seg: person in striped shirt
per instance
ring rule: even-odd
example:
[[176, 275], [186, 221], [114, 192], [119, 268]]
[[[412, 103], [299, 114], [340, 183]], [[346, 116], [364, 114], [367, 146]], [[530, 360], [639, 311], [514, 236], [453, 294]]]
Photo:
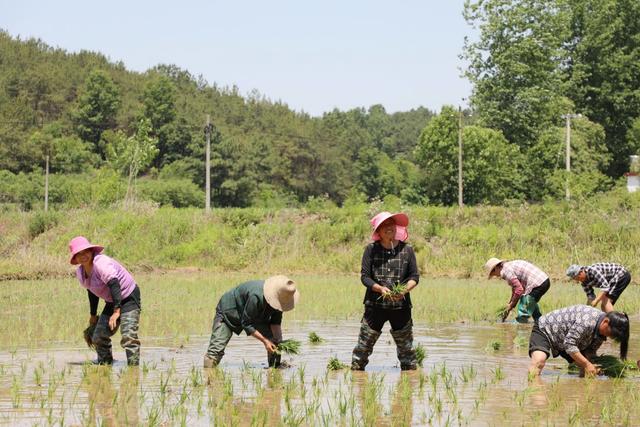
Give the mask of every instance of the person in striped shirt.
[[[619, 264], [608, 262], [602, 262], [593, 264], [588, 266], [574, 265], [569, 266], [566, 272], [567, 276], [577, 282], [581, 283], [583, 289], [587, 296], [587, 304], [595, 307], [600, 303], [602, 311], [607, 312], [613, 311], [613, 307], [623, 291], [627, 287], [631, 280], [630, 274], [626, 268]], [[596, 297], [593, 287], [600, 288], [601, 293]]]
[[500, 277], [505, 280], [512, 289], [512, 295], [503, 312], [502, 317], [502, 322], [506, 319], [513, 308], [518, 306], [518, 314], [515, 320], [521, 323], [527, 323], [530, 316], [536, 321], [541, 315], [538, 304], [543, 295], [550, 289], [550, 280], [548, 275], [539, 268], [527, 261], [521, 260], [506, 261], [496, 258], [490, 258], [485, 265], [485, 269], [488, 273], [488, 278], [495, 277]]

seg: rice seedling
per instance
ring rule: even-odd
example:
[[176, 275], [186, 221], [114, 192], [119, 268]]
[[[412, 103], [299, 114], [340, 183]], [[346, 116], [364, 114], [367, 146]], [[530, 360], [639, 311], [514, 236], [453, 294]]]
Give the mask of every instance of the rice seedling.
[[300, 351], [301, 346], [301, 342], [297, 340], [293, 339], [284, 340], [278, 344], [276, 352], [279, 354], [283, 354], [298, 355]]
[[490, 352], [499, 351], [502, 347], [502, 343], [499, 341], [495, 340], [488, 342], [485, 348], [485, 351]]
[[327, 369], [328, 371], [332, 371], [341, 370], [347, 368], [348, 366], [340, 361], [336, 356], [330, 358], [327, 364]]
[[[601, 355], [595, 357], [591, 362], [598, 367], [599, 367], [601, 374], [613, 378], [622, 378], [633, 372], [637, 374], [638, 368], [637, 364], [631, 361], [624, 361], [615, 356], [609, 355]], [[568, 370], [571, 373], [579, 373], [580, 371], [579, 367], [573, 363], [569, 365]]]
[[389, 292], [381, 295], [378, 299], [378, 300], [382, 299], [383, 300], [392, 300], [400, 296], [404, 297], [405, 293], [406, 295], [407, 286], [406, 284], [402, 284], [398, 283], [393, 285], [389, 288]]
[[325, 341], [324, 340], [324, 339], [317, 334], [317, 333], [313, 331], [309, 333], [308, 337], [309, 343], [314, 344], [319, 344]]
[[519, 335], [513, 339], [513, 343], [516, 348], [524, 348], [528, 347], [528, 340], [525, 336]]
[[426, 357], [426, 350], [424, 346], [420, 343], [415, 347], [416, 359], [416, 361], [421, 368]]
[[83, 338], [88, 347], [92, 349], [95, 349], [95, 344], [94, 344], [92, 339], [96, 326], [96, 324], [92, 324], [83, 330]]

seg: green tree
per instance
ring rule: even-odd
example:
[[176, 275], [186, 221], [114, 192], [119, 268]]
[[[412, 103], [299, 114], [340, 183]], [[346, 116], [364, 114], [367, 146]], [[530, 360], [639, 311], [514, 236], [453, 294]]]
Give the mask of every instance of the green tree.
[[101, 70], [94, 70], [89, 75], [86, 80], [84, 92], [80, 97], [76, 111], [74, 113], [74, 117], [78, 134], [83, 140], [93, 143], [96, 151], [100, 152], [98, 144], [102, 134], [105, 130], [115, 128], [116, 123], [115, 119], [120, 105], [119, 91], [107, 73]]
[[161, 75], [147, 82], [143, 97], [144, 115], [151, 122], [152, 135], [158, 138], [158, 143], [159, 155], [156, 157], [155, 166], [159, 167], [183, 157], [187, 154], [187, 139], [179, 137], [178, 130], [175, 122], [177, 114], [175, 104], [176, 94], [176, 90], [175, 86], [168, 77]]
[[[508, 199], [523, 199], [523, 179], [521, 171], [523, 164], [523, 158], [517, 146], [509, 143], [499, 131], [473, 126], [466, 126], [463, 132], [463, 166], [464, 202], [469, 204], [484, 203], [500, 203]], [[430, 201], [450, 205], [457, 201], [458, 178], [458, 113], [453, 107], [444, 107], [439, 116], [432, 119], [423, 131], [415, 153], [416, 160], [423, 173], [423, 188]]]
[[105, 144], [107, 151], [107, 160], [114, 170], [119, 171], [128, 177], [126, 201], [129, 202], [135, 198], [135, 186], [137, 177], [139, 173], [150, 165], [158, 153], [157, 144], [157, 140], [150, 136], [151, 125], [147, 119], [141, 119], [138, 124], [135, 134], [127, 138], [121, 131], [110, 133], [106, 135], [108, 139]]
[[562, 101], [563, 85], [562, 65], [565, 59], [564, 44], [568, 37], [570, 15], [556, 1], [538, 0], [490, 0], [474, 1], [466, 0], [464, 10], [465, 19], [471, 26], [479, 29], [479, 39], [474, 41], [466, 39], [463, 56], [469, 63], [466, 75], [474, 85], [472, 97], [472, 102], [479, 115], [481, 125], [500, 130], [509, 141], [525, 148], [534, 144], [541, 131], [560, 120], [559, 115], [566, 109]]
[[628, 168], [628, 155], [633, 153], [637, 148], [626, 144], [625, 137], [635, 118], [640, 117], [640, 24], [640, 3], [636, 0], [569, 0], [573, 10], [572, 33], [569, 39], [569, 50], [570, 66], [567, 70], [570, 74], [568, 96], [573, 99], [578, 110], [595, 122], [603, 126], [606, 133], [606, 145], [613, 157], [607, 171], [612, 176], [620, 176]]
[[571, 195], [588, 195], [611, 188], [611, 180], [606, 177], [605, 172], [608, 168], [612, 158], [605, 144], [605, 133], [603, 127], [584, 118], [572, 119], [571, 142], [571, 172], [568, 176], [565, 171], [566, 131], [565, 127], [553, 127], [543, 132], [538, 141], [527, 153], [527, 168], [525, 173], [527, 177], [529, 197], [538, 200], [544, 197], [560, 198], [565, 196], [565, 184], [569, 179]]

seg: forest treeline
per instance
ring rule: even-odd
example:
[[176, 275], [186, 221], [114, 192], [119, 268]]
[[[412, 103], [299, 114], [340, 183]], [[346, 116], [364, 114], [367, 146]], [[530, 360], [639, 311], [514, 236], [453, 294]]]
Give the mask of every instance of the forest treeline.
[[[174, 65], [159, 65], [143, 73], [128, 71], [124, 64], [94, 52], [71, 53], [34, 39], [23, 40], [0, 31], [0, 202], [30, 209], [41, 205], [44, 185], [43, 172], [47, 155], [51, 171], [50, 204], [62, 207], [107, 206], [130, 196], [176, 207], [204, 205], [205, 159], [204, 127], [207, 114], [212, 122], [212, 202], [214, 206], [294, 206], [320, 197], [341, 205], [348, 199], [364, 201], [394, 197], [408, 204], [451, 205], [457, 201], [458, 133], [462, 123], [464, 198], [466, 204], [496, 204], [564, 197], [567, 181], [575, 198], [610, 189], [628, 168], [628, 156], [640, 150], [640, 2], [629, 0], [488, 0], [466, 2], [463, 13], [471, 27], [478, 28], [478, 38], [466, 41], [462, 54], [468, 65], [465, 73], [473, 85], [470, 109], [461, 112], [454, 106], [445, 106], [437, 113], [421, 107], [405, 112], [388, 113], [381, 104], [347, 111], [334, 110], [317, 117], [290, 109], [284, 101], [271, 100], [255, 91], [243, 96], [237, 87], [221, 87]], [[577, 115], [571, 119], [572, 173], [564, 172], [565, 114]]]

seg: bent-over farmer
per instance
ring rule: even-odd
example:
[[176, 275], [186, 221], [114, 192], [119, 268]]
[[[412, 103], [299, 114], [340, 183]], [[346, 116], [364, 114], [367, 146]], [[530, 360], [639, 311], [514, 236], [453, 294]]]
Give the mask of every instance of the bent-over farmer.
[[[587, 304], [595, 307], [600, 303], [602, 311], [608, 312], [613, 311], [613, 306], [631, 281], [631, 276], [627, 269], [620, 264], [607, 262], [603, 262], [593, 264], [588, 266], [572, 265], [567, 269], [566, 273], [568, 277], [577, 282], [581, 283], [583, 289], [587, 296]], [[596, 297], [593, 287], [600, 288], [601, 293]]]
[[[409, 221], [407, 214], [399, 213], [380, 212], [370, 220], [373, 231], [371, 238], [374, 241], [366, 246], [361, 263], [361, 282], [366, 288], [364, 300], [364, 310], [357, 344], [352, 353], [351, 370], [364, 370], [368, 362], [374, 346], [381, 334], [383, 325], [388, 321], [391, 327], [391, 334], [397, 348], [397, 355], [402, 370], [415, 370], [417, 366], [416, 354], [413, 344], [412, 320], [410, 291], [418, 285], [419, 275], [415, 254], [412, 247], [406, 241], [408, 237], [407, 228]], [[406, 285], [400, 293], [393, 293], [392, 288], [397, 285]]]
[[[97, 363], [108, 365], [113, 363], [111, 338], [116, 332], [119, 326], [121, 333], [121, 346], [125, 349], [128, 365], [133, 366], [139, 365], [140, 353], [140, 342], [138, 336], [139, 322], [141, 310], [141, 298], [139, 288], [132, 276], [119, 262], [103, 254], [103, 246], [92, 244], [84, 236], [77, 236], [70, 241], [69, 246], [71, 257], [69, 262], [73, 265], [79, 265], [76, 272], [77, 278], [81, 286], [87, 289], [90, 308], [90, 325], [96, 325], [91, 340], [96, 349], [97, 355]], [[100, 298], [107, 301], [99, 318], [96, 314]]]
[[279, 275], [263, 280], [256, 280], [243, 283], [225, 293], [221, 298], [216, 308], [209, 345], [204, 358], [204, 368], [211, 368], [217, 366], [224, 355], [226, 347], [234, 332], [238, 336], [243, 330], [248, 336], [252, 336], [263, 344], [267, 352], [268, 367], [280, 367], [280, 355], [276, 352], [278, 343], [282, 342], [282, 334], [281, 325], [283, 312], [293, 310], [299, 298], [299, 293], [294, 282], [285, 276]]
[[586, 375], [598, 375], [598, 368], [589, 360], [596, 356], [596, 352], [606, 339], [610, 337], [620, 343], [620, 358], [625, 360], [627, 356], [629, 335], [629, 318], [625, 313], [614, 311], [607, 313], [587, 305], [575, 305], [553, 311], [540, 317], [533, 327], [530, 338], [529, 349], [529, 354], [531, 361], [529, 372], [531, 376], [538, 376], [545, 365], [546, 360], [550, 357], [561, 356], [570, 363], [575, 362]]
[[541, 315], [538, 303], [550, 287], [550, 280], [548, 275], [538, 267], [527, 261], [523, 260], [519, 260], [507, 261], [496, 258], [490, 258], [485, 265], [485, 270], [488, 271], [488, 278], [495, 277], [499, 277], [505, 280], [512, 289], [511, 297], [504, 310], [502, 316], [502, 322], [506, 319], [513, 308], [518, 307], [516, 320], [521, 323], [527, 323], [529, 317], [533, 317], [534, 321], [538, 319]]

